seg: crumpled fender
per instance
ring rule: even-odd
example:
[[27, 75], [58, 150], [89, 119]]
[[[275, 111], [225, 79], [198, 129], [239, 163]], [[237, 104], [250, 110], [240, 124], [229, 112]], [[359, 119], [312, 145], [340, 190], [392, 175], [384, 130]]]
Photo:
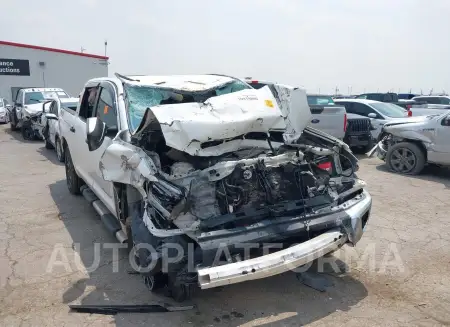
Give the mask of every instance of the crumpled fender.
[[146, 194], [143, 188], [145, 180], [156, 181], [155, 175], [158, 171], [154, 163], [146, 154], [143, 150], [124, 141], [120, 138], [124, 131], [120, 131], [113, 140], [113, 143], [107, 147], [100, 160], [99, 164], [99, 168], [102, 174], [103, 180], [132, 185], [138, 189], [144, 197]]
[[418, 130], [416, 129], [410, 129], [405, 126], [405, 124], [398, 124], [400, 125], [386, 126], [384, 127], [383, 131], [387, 133], [391, 134], [396, 137], [414, 140], [418, 140], [423, 142], [426, 143], [431, 143], [431, 138], [425, 133], [424, 133], [423, 129]]

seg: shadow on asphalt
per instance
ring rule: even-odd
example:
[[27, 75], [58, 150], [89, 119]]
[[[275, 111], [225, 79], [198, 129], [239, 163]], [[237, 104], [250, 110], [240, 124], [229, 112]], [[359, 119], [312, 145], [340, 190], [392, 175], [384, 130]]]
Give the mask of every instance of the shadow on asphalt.
[[8, 127], [4, 129], [3, 128], [4, 133], [9, 135], [13, 141], [14, 140], [24, 143], [32, 143], [41, 142], [43, 141], [35, 140], [25, 140], [22, 135], [20, 130], [12, 131], [9, 124], [8, 123]]
[[[406, 178], [410, 178], [439, 183], [443, 184], [445, 187], [450, 189], [450, 169], [446, 167], [442, 167], [434, 165], [427, 165], [424, 169], [420, 175], [405, 175]], [[388, 174], [397, 174], [397, 173], [390, 171], [387, 165], [380, 161], [380, 165], [376, 166], [376, 169], [381, 172]]]
[[60, 166], [64, 166], [64, 163], [59, 161], [57, 158], [56, 151], [53, 149], [46, 149], [45, 146], [43, 146], [35, 150], [49, 161], [54, 164]]
[[[58, 166], [64, 165], [64, 163], [59, 162], [56, 156], [56, 151], [51, 149], [47, 149], [43, 146], [39, 148], [36, 151], [43, 156], [49, 161], [56, 165], [60, 165]], [[20, 142], [25, 143], [39, 143], [44, 144], [42, 140], [25, 140], [22, 135], [20, 130], [14, 131], [13, 132], [9, 126], [7, 128], [3, 130], [5, 134], [7, 134], [13, 139]]]
[[[249, 326], [270, 324], [293, 325], [299, 326], [316, 321], [337, 311], [347, 311], [367, 296], [367, 291], [363, 284], [346, 273], [332, 273], [325, 275], [335, 284], [323, 293], [310, 288], [299, 282], [293, 272], [264, 279], [237, 284], [226, 287], [196, 292], [191, 302], [182, 304], [195, 304], [194, 310], [174, 313], [120, 314], [114, 317], [115, 326], [128, 327], [147, 324], [156, 319], [168, 319], [165, 325], [182, 326], [234, 326], [238, 325]], [[89, 272], [87, 278], [81, 279], [69, 286], [61, 298], [64, 303], [91, 304], [146, 304], [158, 302], [177, 304], [162, 294], [149, 293], [140, 276], [128, 274], [130, 266], [126, 249], [121, 249], [118, 257], [115, 261], [111, 250], [105, 243], [117, 244], [115, 238], [107, 233], [94, 209], [80, 196], [71, 195], [68, 191], [65, 179], [49, 185], [52, 197], [60, 212], [61, 218], [73, 241], [73, 245], [80, 244], [79, 249], [75, 247], [80, 257], [83, 266], [90, 267], [95, 260], [100, 259], [98, 268]], [[345, 266], [344, 262], [336, 263], [341, 267]], [[114, 272], [114, 262], [118, 264]], [[99, 254], [96, 258], [96, 248]]]

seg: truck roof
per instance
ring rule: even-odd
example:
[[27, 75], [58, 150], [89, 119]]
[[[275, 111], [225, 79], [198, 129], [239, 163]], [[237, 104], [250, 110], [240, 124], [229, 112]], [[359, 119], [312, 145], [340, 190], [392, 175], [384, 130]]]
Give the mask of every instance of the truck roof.
[[380, 103], [380, 101], [373, 100], [361, 99], [355, 99], [351, 98], [353, 99], [335, 99], [334, 101], [335, 103], [344, 102], [354, 102], [366, 104]]
[[59, 91], [66, 92], [63, 89], [59, 88], [23, 88], [22, 90], [25, 92], [37, 92], [54, 91]]
[[427, 98], [431, 97], [436, 98], [450, 98], [450, 96], [446, 95], [418, 95], [413, 98], [413, 99], [420, 98]]
[[127, 75], [119, 76], [116, 78], [100, 78], [92, 79], [88, 82], [96, 82], [116, 80], [116, 81], [127, 80], [127, 83], [144, 86], [151, 86], [176, 89], [178, 90], [193, 91], [203, 91], [225, 84], [234, 80], [240, 80], [229, 76], [208, 74], [204, 74], [202, 75], [173, 75], [161, 76], [139, 75]]

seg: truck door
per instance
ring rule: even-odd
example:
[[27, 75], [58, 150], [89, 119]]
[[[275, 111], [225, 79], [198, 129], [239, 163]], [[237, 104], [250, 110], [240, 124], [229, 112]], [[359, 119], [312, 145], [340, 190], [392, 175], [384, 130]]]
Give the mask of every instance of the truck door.
[[[49, 129], [49, 136], [50, 142], [54, 145], [55, 145], [55, 141], [56, 131], [59, 124], [60, 123], [56, 120], [50, 119], [49, 121], [48, 119]], [[51, 104], [50, 106], [49, 113], [55, 114], [58, 118], [58, 115], [59, 101], [54, 100]]]
[[[24, 97], [24, 92], [23, 90], [19, 90], [16, 96], [14, 104], [14, 110], [17, 120], [19, 120], [22, 118], [22, 110], [24, 103], [23, 99]], [[17, 125], [17, 121], [15, 122]]]
[[443, 118], [436, 123], [435, 136], [431, 151], [428, 151], [428, 161], [440, 164], [450, 165], [450, 114], [449, 114]]
[[98, 83], [86, 86], [83, 93], [78, 106], [77, 111], [74, 115], [65, 110], [61, 111], [65, 111], [61, 118], [60, 128], [67, 143], [76, 172], [86, 183], [91, 188], [93, 184], [92, 176], [89, 173], [89, 152], [86, 141], [86, 122], [88, 118], [92, 116], [98, 97]]
[[116, 135], [119, 129], [118, 126], [117, 101], [117, 93], [113, 85], [108, 82], [102, 82], [98, 90], [97, 100], [91, 117], [96, 117], [106, 124], [107, 132], [101, 146], [97, 149], [93, 151], [88, 151], [88, 145], [84, 142], [83, 146], [86, 148], [86, 158], [90, 158], [86, 162], [86, 168], [87, 172], [92, 179], [93, 183], [91, 187], [96, 194], [105, 204], [112, 213], [115, 214], [115, 207], [113, 185], [111, 182], [104, 180], [99, 167], [101, 157], [108, 146], [112, 144], [112, 140]]

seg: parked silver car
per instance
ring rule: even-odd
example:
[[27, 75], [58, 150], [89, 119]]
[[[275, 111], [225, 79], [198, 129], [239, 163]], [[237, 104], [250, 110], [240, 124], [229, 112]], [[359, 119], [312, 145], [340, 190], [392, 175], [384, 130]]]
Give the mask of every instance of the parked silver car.
[[428, 162], [441, 165], [450, 165], [450, 111], [446, 111], [445, 113], [393, 121], [385, 124], [382, 129], [382, 139], [367, 155], [372, 156], [375, 152], [380, 159], [384, 160], [391, 170], [398, 173], [414, 175], [419, 174]]
[[350, 114], [355, 114], [370, 118], [373, 128], [371, 132], [374, 140], [379, 141], [380, 132], [383, 125], [388, 122], [394, 122], [398, 120], [402, 120], [406, 117], [408, 117], [407, 111], [401, 107], [395, 104], [363, 99], [338, 99], [334, 101], [338, 105], [345, 106], [346, 112]]
[[0, 123], [8, 123], [9, 121], [9, 105], [6, 99], [2, 98], [0, 98]]

